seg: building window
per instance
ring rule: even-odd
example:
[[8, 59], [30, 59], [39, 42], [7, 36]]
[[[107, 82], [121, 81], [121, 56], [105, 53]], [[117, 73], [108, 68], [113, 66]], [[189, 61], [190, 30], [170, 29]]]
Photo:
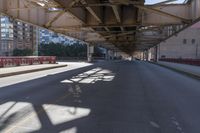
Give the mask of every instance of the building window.
[[192, 44], [195, 44], [196, 40], [194, 39], [192, 39]]
[[187, 39], [183, 39], [183, 44], [187, 44]]

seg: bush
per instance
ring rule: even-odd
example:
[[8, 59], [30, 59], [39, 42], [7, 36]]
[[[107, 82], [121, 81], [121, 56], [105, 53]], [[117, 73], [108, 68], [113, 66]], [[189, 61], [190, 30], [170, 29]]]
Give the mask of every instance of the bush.
[[41, 44], [39, 47], [39, 55], [48, 56], [66, 57], [86, 57], [87, 55], [87, 46], [83, 44], [78, 43], [71, 45], [66, 45], [50, 43], [51, 44]]
[[13, 56], [32, 56], [33, 55], [33, 51], [30, 49], [14, 49], [13, 52]]
[[[39, 55], [42, 56], [49, 56], [66, 57], [87, 57], [87, 45], [79, 43], [78, 41], [77, 43], [75, 43], [71, 45], [55, 44], [56, 43], [45, 44], [41, 44], [39, 47]], [[103, 51], [98, 47], [95, 47], [94, 50], [95, 54], [94, 52], [93, 56], [98, 57], [104, 57]]]

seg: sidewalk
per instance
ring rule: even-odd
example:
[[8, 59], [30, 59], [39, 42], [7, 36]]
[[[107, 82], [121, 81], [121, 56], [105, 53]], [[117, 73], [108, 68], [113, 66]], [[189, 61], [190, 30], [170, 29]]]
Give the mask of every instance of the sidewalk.
[[57, 68], [64, 67], [68, 66], [67, 65], [67, 63], [61, 62], [63, 63], [53, 64], [46, 64], [34, 65], [24, 66], [12, 67], [4, 68], [0, 68], [0, 78], [4, 77], [17, 75], [22, 74], [34, 72], [46, 70]]
[[200, 66], [196, 66], [184, 64], [173, 63], [169, 62], [160, 61], [155, 64], [157, 64], [164, 67], [168, 68], [181, 73], [186, 75], [194, 77], [200, 79]]

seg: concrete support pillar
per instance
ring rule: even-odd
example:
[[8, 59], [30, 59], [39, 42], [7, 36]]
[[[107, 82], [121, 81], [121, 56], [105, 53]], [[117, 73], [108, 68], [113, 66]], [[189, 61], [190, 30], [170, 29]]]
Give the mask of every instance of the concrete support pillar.
[[0, 57], [2, 54], [2, 46], [1, 33], [1, 14], [0, 16]]
[[142, 55], [143, 59], [141, 60], [145, 61], [145, 51], [142, 52], [143, 56]]
[[92, 62], [92, 55], [94, 52], [94, 46], [92, 46], [89, 44], [87, 44], [87, 58], [88, 62]]
[[143, 59], [144, 61], [148, 61], [148, 50], [144, 50], [146, 51], [143, 51]]
[[113, 50], [109, 50], [109, 56], [110, 60], [113, 60], [114, 58], [114, 51]]
[[161, 45], [159, 45], [161, 44], [157, 45], [157, 61], [159, 61], [161, 54], [161, 50], [160, 49]]
[[106, 60], [113, 60], [115, 56], [115, 51], [113, 50], [106, 50]]
[[[36, 34], [35, 32], [36, 35], [35, 39], [36, 39], [35, 41], [35, 45], [33, 54], [34, 56], [38, 56], [39, 55], [39, 51], [40, 39], [40, 32], [38, 27], [36, 27], [35, 30]], [[33, 45], [34, 45], [34, 44], [33, 43]]]
[[107, 60], [109, 60], [108, 49], [106, 49], [105, 58]]
[[115, 60], [117, 56], [117, 52], [115, 51], [113, 51], [113, 56]]
[[148, 61], [151, 61], [152, 57], [152, 49], [151, 47], [148, 51]]
[[140, 52], [140, 60], [143, 60], [143, 52]]
[[158, 46], [155, 46], [155, 59], [154, 59], [156, 63], [158, 60]]
[[113, 59], [111, 57], [111, 52], [112, 51], [108, 50], [108, 56], [109, 60]]
[[149, 61], [149, 50], [146, 50], [146, 61]]

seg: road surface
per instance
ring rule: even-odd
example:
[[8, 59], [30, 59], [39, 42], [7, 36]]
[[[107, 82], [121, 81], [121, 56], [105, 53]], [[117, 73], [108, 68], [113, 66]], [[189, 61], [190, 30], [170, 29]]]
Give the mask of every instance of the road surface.
[[0, 78], [0, 132], [3, 133], [200, 133], [200, 81], [180, 74], [153, 64], [136, 61], [114, 61], [112, 62], [99, 62], [92, 65], [83, 65], [81, 68], [81, 63], [73, 65], [74, 69], [64, 68], [57, 69], [34, 73], [27, 74], [4, 78]]

